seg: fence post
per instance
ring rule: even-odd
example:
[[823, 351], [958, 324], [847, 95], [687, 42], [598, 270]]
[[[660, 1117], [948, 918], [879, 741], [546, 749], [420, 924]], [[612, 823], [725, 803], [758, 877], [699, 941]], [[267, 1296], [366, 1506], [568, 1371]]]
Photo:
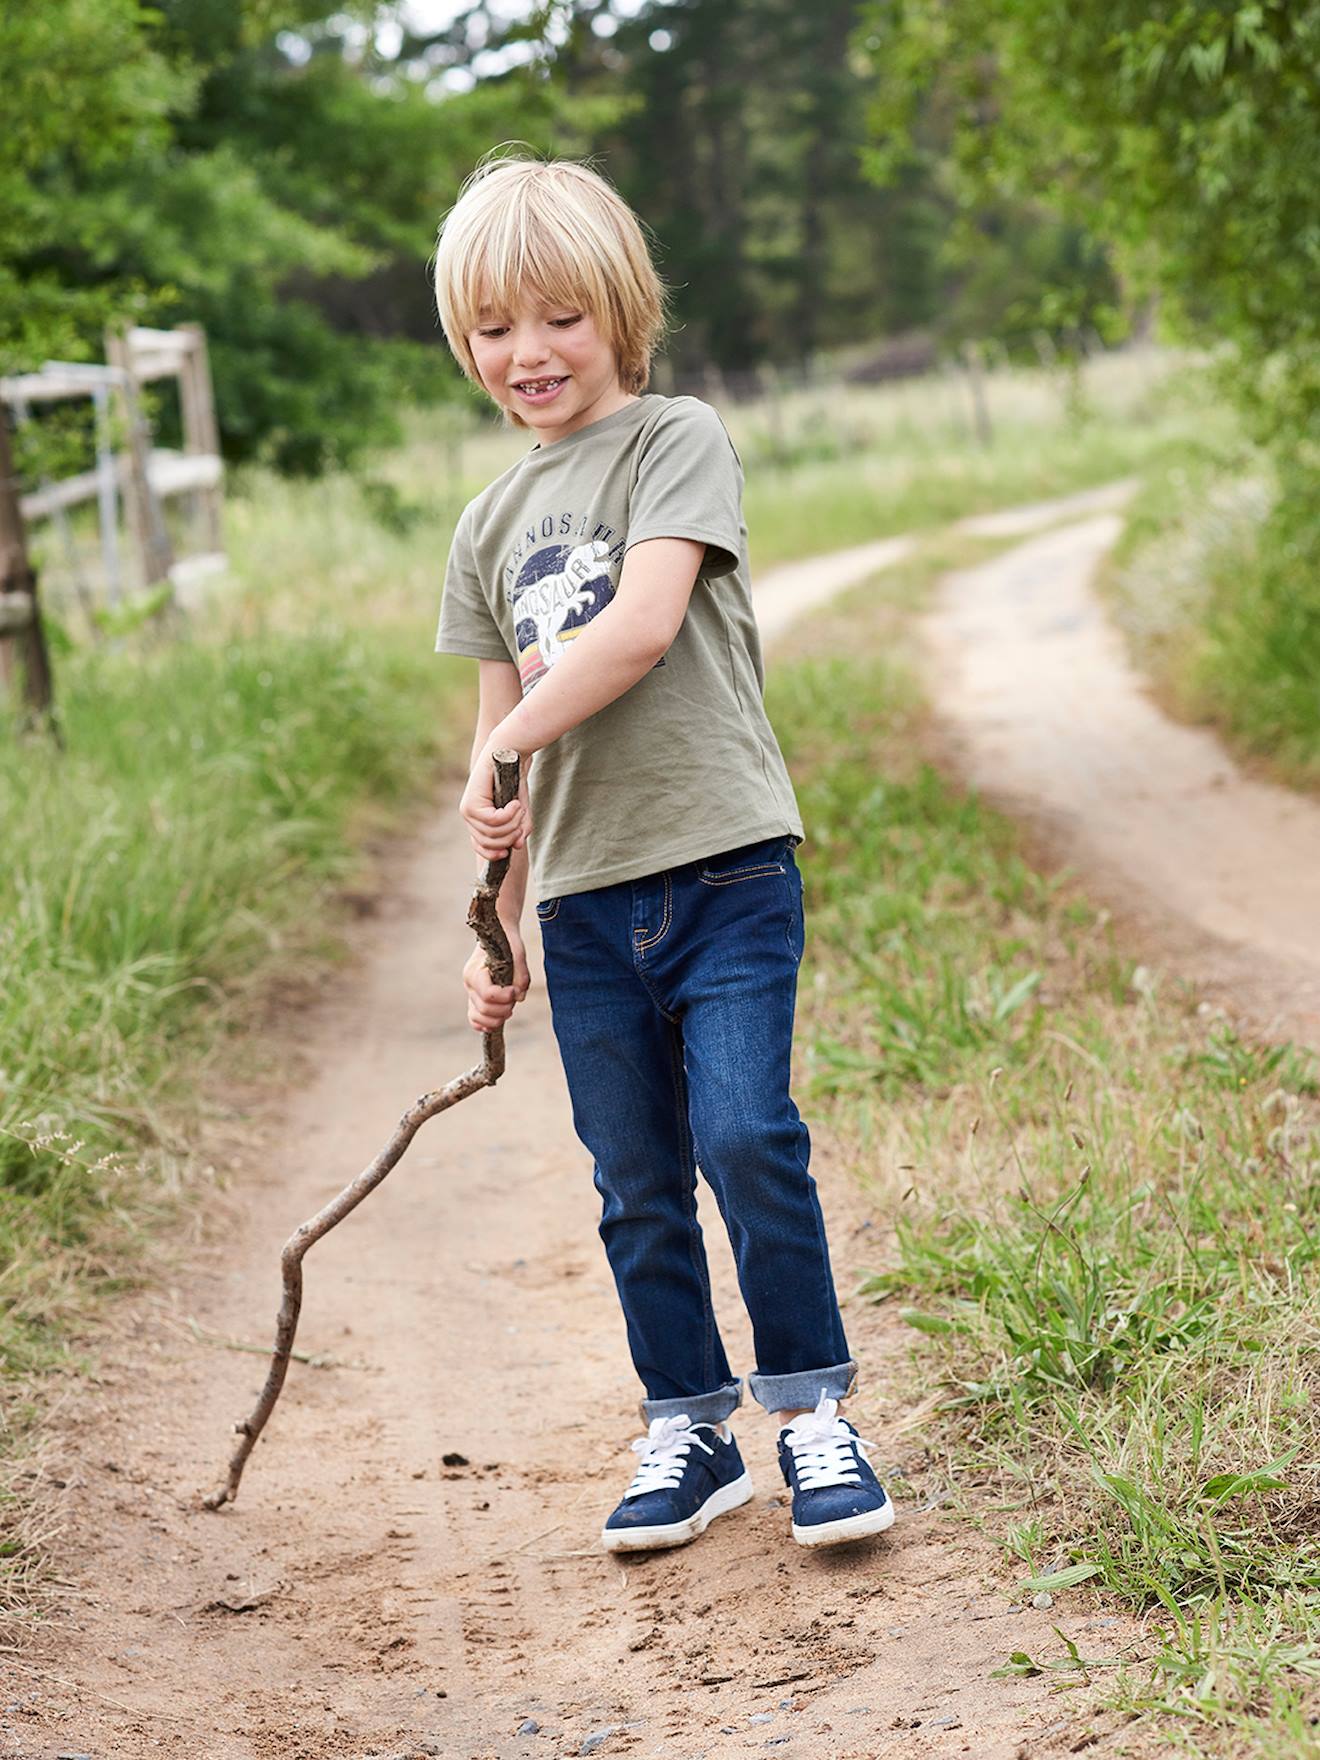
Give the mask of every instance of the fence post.
[[119, 486], [113, 444], [108, 390], [102, 383], [92, 393], [94, 402], [98, 516], [103, 565], [107, 586], [107, 598], [112, 606], [118, 605], [122, 595], [118, 535], [118, 506]]
[[[180, 377], [180, 401], [186, 453], [220, 455], [220, 443], [205, 330], [199, 323], [184, 323], [175, 328], [189, 337], [190, 347]], [[220, 486], [216, 484], [199, 492], [204, 548], [212, 554], [222, 550]]]
[[993, 444], [993, 430], [985, 385], [984, 359], [981, 346], [972, 340], [963, 345], [961, 353], [962, 362], [967, 376], [971, 395], [975, 435], [982, 446], [989, 447]]
[[128, 450], [127, 505], [142, 562], [143, 584], [146, 588], [170, 579], [174, 558], [160, 505], [152, 487], [149, 474], [150, 439], [141, 410], [139, 389], [127, 334], [121, 330], [109, 330], [106, 335], [107, 361], [121, 372], [119, 388]]
[[13, 465], [7, 414], [0, 404], [0, 652], [6, 677], [13, 681], [13, 658], [17, 658], [22, 698], [27, 710], [21, 719], [30, 724], [51, 723], [53, 699], [51, 669], [39, 608], [36, 577], [28, 559], [25, 531]]

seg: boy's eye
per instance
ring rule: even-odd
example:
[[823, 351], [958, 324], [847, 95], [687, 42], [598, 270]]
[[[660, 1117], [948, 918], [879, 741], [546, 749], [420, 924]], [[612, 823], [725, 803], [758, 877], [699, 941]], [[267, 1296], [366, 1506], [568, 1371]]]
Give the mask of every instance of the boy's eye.
[[[500, 325], [480, 327], [477, 333], [484, 339], [493, 339], [502, 335], [507, 327]], [[581, 321], [581, 314], [576, 314], [571, 316], [549, 320], [554, 327], [569, 327]]]
[[575, 324], [580, 321], [580, 314], [569, 317], [557, 319], [552, 321], [556, 326], [565, 327]]

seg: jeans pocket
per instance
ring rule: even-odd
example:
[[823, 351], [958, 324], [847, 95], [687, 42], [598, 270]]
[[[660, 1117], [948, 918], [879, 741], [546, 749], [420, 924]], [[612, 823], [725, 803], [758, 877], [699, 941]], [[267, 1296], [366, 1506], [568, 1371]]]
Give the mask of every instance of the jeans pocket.
[[538, 921], [542, 923], [550, 922], [557, 916], [561, 902], [561, 898], [557, 897], [547, 900], [538, 902], [535, 908]]
[[801, 874], [794, 860], [792, 864], [791, 897], [791, 908], [787, 926], [787, 937], [790, 954], [796, 967], [800, 967], [805, 950], [804, 888]]
[[721, 886], [785, 874], [788, 842], [783, 835], [715, 854], [696, 863], [697, 878], [706, 885]]

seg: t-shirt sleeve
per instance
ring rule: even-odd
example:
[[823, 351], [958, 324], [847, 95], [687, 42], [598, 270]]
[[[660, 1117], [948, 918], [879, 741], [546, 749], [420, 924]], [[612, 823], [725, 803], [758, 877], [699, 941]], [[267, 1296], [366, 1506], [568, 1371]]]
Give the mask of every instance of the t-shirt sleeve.
[[447, 563], [434, 651], [485, 659], [510, 661], [512, 657], [496, 622], [481, 585], [470, 538], [468, 512], [465, 508], [454, 531]]
[[716, 410], [696, 398], [675, 399], [662, 421], [657, 424], [640, 456], [638, 474], [630, 496], [626, 549], [645, 539], [663, 537], [687, 538], [704, 541], [707, 547], [700, 573], [708, 577], [727, 575], [738, 567], [741, 553], [743, 472], [736, 450]]

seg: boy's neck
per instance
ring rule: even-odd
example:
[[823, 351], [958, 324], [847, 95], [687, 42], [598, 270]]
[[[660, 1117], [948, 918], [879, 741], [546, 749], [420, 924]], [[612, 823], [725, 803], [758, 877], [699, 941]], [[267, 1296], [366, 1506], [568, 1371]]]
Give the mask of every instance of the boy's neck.
[[550, 447], [640, 400], [639, 396], [619, 386], [604, 394], [585, 410], [579, 412], [568, 425], [561, 428], [537, 430], [538, 437], [534, 450]]

